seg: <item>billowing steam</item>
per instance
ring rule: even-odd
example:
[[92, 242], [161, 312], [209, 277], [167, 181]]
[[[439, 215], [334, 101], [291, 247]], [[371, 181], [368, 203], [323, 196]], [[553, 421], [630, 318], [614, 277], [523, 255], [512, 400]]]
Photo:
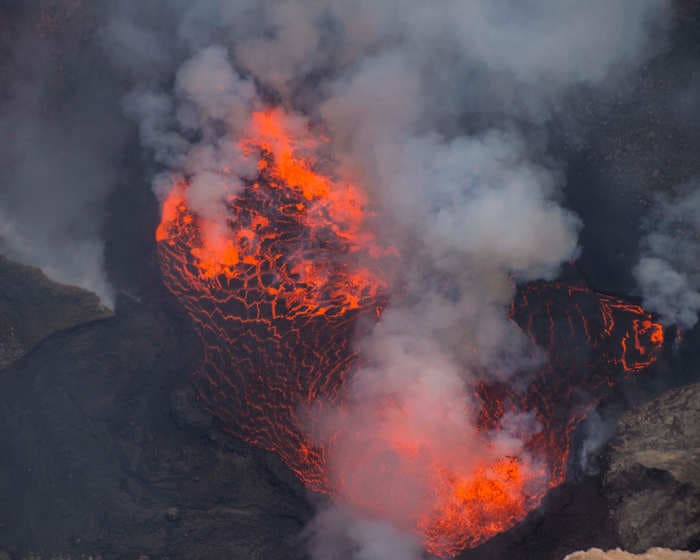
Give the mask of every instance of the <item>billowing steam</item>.
[[[558, 203], [562, 173], [545, 155], [539, 129], [573, 86], [604, 86], [645, 57], [650, 24], [664, 12], [661, 0], [577, 2], [449, 1], [437, 6], [424, 2], [318, 0], [256, 1], [196, 1], [183, 11], [178, 24], [178, 43], [188, 54], [176, 74], [174, 87], [144, 79], [125, 101], [127, 112], [139, 120], [143, 143], [167, 170], [153, 181], [157, 194], [182, 177], [189, 181], [188, 206], [215, 229], [225, 227], [225, 202], [257, 170], [238, 144], [254, 109], [282, 104], [290, 125], [302, 132], [312, 122], [330, 133], [332, 151], [325, 160], [335, 174], [362, 184], [376, 206], [383, 238], [402, 255], [397, 282], [402, 291], [369, 337], [358, 342], [365, 366], [349, 381], [343, 408], [322, 407], [322, 427], [310, 435], [321, 442], [333, 437], [330, 478], [340, 490], [336, 507], [325, 508], [311, 528], [312, 553], [320, 560], [350, 556], [368, 560], [418, 556], [420, 549], [410, 531], [421, 524], [422, 514], [434, 507], [433, 468], [438, 463], [467, 478], [479, 462], [506, 455], [530, 461], [507, 425], [487, 443], [477, 431], [470, 394], [475, 383], [484, 378], [506, 380], [532, 364], [530, 344], [506, 315], [514, 290], [513, 281], [555, 277], [560, 264], [576, 256], [579, 219]], [[692, 281], [653, 255], [659, 250], [660, 236], [648, 238], [652, 255], [637, 270], [653, 307], [676, 319], [682, 310], [668, 306], [682, 290], [684, 311], [698, 311]], [[162, 62], [162, 33], [142, 28], [125, 14], [111, 29], [116, 44], [148, 44], [156, 59], [140, 58], [137, 72]], [[659, 276], [676, 273], [675, 293], [663, 294], [654, 286], [668, 286]], [[396, 441], [410, 448], [415, 461], [404, 463]], [[352, 466], [352, 479], [341, 479], [349, 462]], [[508, 418], [522, 430], [526, 418]]]
[[696, 324], [700, 310], [700, 263], [697, 258], [700, 253], [700, 187], [696, 180], [680, 188], [678, 193], [661, 195], [657, 199], [648, 222], [648, 233], [642, 241], [642, 256], [634, 271], [637, 280], [642, 290], [645, 305], [650, 309], [660, 314], [662, 320], [669, 324], [677, 324], [684, 328], [691, 328]]

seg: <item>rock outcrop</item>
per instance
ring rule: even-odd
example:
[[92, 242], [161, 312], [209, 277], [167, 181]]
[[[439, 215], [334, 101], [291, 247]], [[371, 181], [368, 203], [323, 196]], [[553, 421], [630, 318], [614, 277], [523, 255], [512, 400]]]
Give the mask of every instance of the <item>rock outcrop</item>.
[[655, 546], [694, 550], [700, 546], [700, 383], [669, 391], [643, 406], [624, 415], [619, 424], [617, 434], [610, 445], [609, 464], [604, 481], [611, 517], [620, 543], [624, 548], [633, 552], [642, 552]]
[[606, 551], [594, 548], [586, 551], [576, 552], [566, 556], [564, 560], [696, 560], [700, 559], [700, 553], [695, 553], [684, 551], [678, 551], [662, 548], [653, 548], [644, 553], [639, 555], [631, 553], [618, 549]]
[[97, 296], [85, 290], [52, 282], [37, 268], [21, 265], [0, 256], [0, 369], [5, 368], [23, 356], [43, 340], [55, 333], [73, 328], [79, 325], [109, 317], [113, 314], [109, 309], [101, 305]]
[[[5, 308], [14, 323], [27, 328], [35, 340], [44, 342], [0, 372], [0, 551], [0, 559], [94, 559], [114, 560], [143, 558], [180, 560], [295, 559], [304, 552], [297, 539], [312, 514], [302, 486], [275, 456], [226, 436], [197, 406], [188, 381], [200, 358], [199, 340], [180, 316], [124, 298], [115, 316], [106, 321], [92, 321], [101, 315], [88, 295], [68, 290], [52, 308], [56, 288], [35, 272], [18, 270], [26, 275]], [[83, 321], [90, 321], [79, 328], [69, 328]], [[31, 323], [44, 319], [47, 325]]]

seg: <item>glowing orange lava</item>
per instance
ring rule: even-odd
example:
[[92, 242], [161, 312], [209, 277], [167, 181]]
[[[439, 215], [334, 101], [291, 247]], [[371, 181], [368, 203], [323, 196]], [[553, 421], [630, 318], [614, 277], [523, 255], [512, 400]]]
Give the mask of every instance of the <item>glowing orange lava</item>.
[[247, 134], [240, 142], [241, 149], [258, 159], [258, 177], [248, 183], [240, 194], [225, 201], [229, 217], [223, 227], [189, 210], [186, 182], [175, 184], [163, 203], [161, 222], [156, 232], [162, 272], [167, 286], [177, 296], [197, 326], [204, 344], [204, 362], [194, 379], [205, 405], [237, 436], [278, 454], [314, 490], [327, 491], [324, 451], [308, 443], [297, 415], [321, 396], [333, 397], [355, 359], [349, 344], [358, 319], [363, 316], [376, 320], [384, 301], [387, 283], [378, 261], [391, 258], [393, 251], [376, 243], [367, 222], [371, 215], [362, 189], [318, 171], [314, 158], [322, 143], [303, 130], [303, 138], [292, 135], [292, 128], [299, 134], [298, 125], [279, 109], [253, 114]]
[[493, 536], [510, 528], [525, 516], [527, 512], [538, 504], [540, 495], [529, 495], [529, 488], [542, 488], [547, 479], [546, 471], [535, 469], [514, 457], [504, 457], [487, 465], [479, 465], [468, 478], [455, 478], [445, 474], [437, 486], [439, 496], [437, 512], [421, 521], [421, 528], [425, 535], [426, 548], [438, 556], [451, 556], [465, 548], [473, 547]]
[[[583, 288], [541, 283], [520, 291], [511, 311], [512, 318], [551, 354], [549, 362], [521, 389], [495, 384], [473, 388], [483, 406], [473, 420], [484, 455], [443, 463], [440, 454], [431, 454], [411, 429], [389, 434], [392, 456], [374, 452], [371, 447], [348, 463], [340, 481], [330, 483], [327, 462], [332, 449], [313, 444], [305, 434], [313, 431], [314, 416], [305, 414], [312, 407], [342, 406], [340, 388], [357, 361], [351, 342], [358, 329], [370, 329], [386, 302], [389, 284], [386, 274], [395, 252], [378, 244], [372, 233], [368, 198], [361, 188], [322, 171], [318, 159], [324, 144], [278, 108], [254, 114], [239, 147], [257, 162], [258, 176], [225, 202], [228, 217], [223, 225], [190, 210], [187, 181], [174, 184], [164, 203], [156, 237], [164, 280], [193, 320], [203, 342], [204, 359], [193, 379], [204, 404], [236, 436], [277, 454], [314, 491], [339, 494], [362, 510], [382, 516], [389, 496], [377, 495], [375, 503], [352, 491], [357, 469], [363, 462], [391, 477], [394, 468], [416, 471], [430, 491], [422, 515], [405, 521], [433, 554], [448, 556], [478, 544], [514, 525], [538, 504], [548, 489], [563, 481], [572, 429], [621, 369], [636, 374], [654, 361], [663, 342], [663, 331], [643, 309]], [[537, 427], [523, 426], [521, 437], [527, 454], [511, 456], [490, 450], [489, 437], [507, 413], [532, 415]], [[577, 400], [582, 391], [588, 395], [584, 403]]]

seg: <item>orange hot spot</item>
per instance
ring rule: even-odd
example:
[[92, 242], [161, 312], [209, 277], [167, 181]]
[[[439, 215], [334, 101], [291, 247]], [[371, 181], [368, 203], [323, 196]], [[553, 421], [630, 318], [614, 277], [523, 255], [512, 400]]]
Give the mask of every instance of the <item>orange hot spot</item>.
[[192, 217], [185, 213], [186, 208], [184, 195], [182, 193], [182, 186], [176, 183], [168, 194], [162, 204], [161, 217], [161, 221], [156, 231], [156, 242], [166, 241], [169, 237], [169, 227], [180, 218], [180, 214], [183, 213], [182, 220], [190, 220]]
[[[534, 507], [549, 488], [546, 468], [537, 466], [524, 457], [499, 455], [495, 446], [487, 437], [475, 431], [453, 435], [449, 441], [440, 441], [442, 432], [424, 431], [424, 426], [414, 424], [412, 415], [405, 415], [403, 406], [389, 400], [376, 403], [375, 413], [379, 419], [369, 423], [370, 428], [362, 426], [368, 416], [375, 417], [369, 410], [363, 410], [358, 417], [343, 418], [340, 429], [327, 444], [330, 457], [345, 457], [340, 465], [335, 459], [331, 490], [356, 509], [376, 518], [388, 520], [404, 531], [411, 531], [422, 537], [427, 551], [440, 556], [451, 556], [465, 548], [472, 547], [509, 528]], [[439, 414], [434, 420], [448, 431], [455, 427], [449, 414], [439, 419]]]
[[543, 483], [542, 474], [513, 457], [504, 457], [491, 463], [476, 467], [470, 476], [456, 477], [447, 473], [442, 473], [436, 487], [439, 491], [432, 514], [421, 519], [418, 526], [426, 536], [426, 548], [430, 553], [443, 557], [452, 556], [463, 549], [472, 547], [509, 528], [522, 518], [537, 502], [528, 496], [527, 485], [534, 484], [543, 494], [546, 487]]
[[[302, 195], [308, 200], [326, 196], [333, 188], [331, 181], [326, 177], [313, 170], [313, 163], [300, 152], [315, 148], [318, 143], [310, 139], [304, 144], [296, 141], [291, 135], [292, 131], [286, 126], [284, 113], [279, 109], [274, 109], [270, 111], [254, 113], [251, 120], [250, 136], [242, 141], [242, 145], [250, 149], [261, 149], [269, 153], [274, 160], [274, 165], [270, 171], [271, 178], [278, 180], [287, 185], [301, 188]], [[258, 169], [262, 171], [268, 168], [268, 162], [263, 159], [258, 163]]]

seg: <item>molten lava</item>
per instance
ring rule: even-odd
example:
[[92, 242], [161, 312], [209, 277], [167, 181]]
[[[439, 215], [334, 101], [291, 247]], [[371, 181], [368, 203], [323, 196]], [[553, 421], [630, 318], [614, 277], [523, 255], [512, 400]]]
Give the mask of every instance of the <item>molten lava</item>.
[[[320, 171], [318, 157], [324, 142], [290, 124], [288, 116], [278, 109], [255, 113], [239, 148], [257, 161], [258, 176], [225, 201], [227, 216], [224, 223], [192, 211], [186, 181], [175, 183], [163, 204], [162, 219], [156, 233], [164, 281], [193, 319], [203, 343], [204, 359], [193, 380], [205, 405], [234, 435], [277, 454], [314, 491], [337, 494], [369, 514], [382, 515], [388, 496], [377, 495], [374, 502], [353, 489], [363, 481], [354, 478], [362, 461], [390, 480], [398, 468], [420, 477], [431, 490], [423, 499], [423, 515], [405, 520], [407, 528], [421, 537], [429, 551], [444, 557], [474, 546], [513, 526], [538, 504], [548, 489], [563, 481], [572, 428], [601, 396], [618, 372], [636, 373], [653, 363], [663, 343], [663, 331], [642, 308], [584, 288], [540, 282], [519, 290], [510, 317], [549, 353], [549, 362], [519, 389], [497, 383], [473, 388], [482, 408], [474, 413], [474, 435], [482, 451], [476, 457], [470, 448], [445, 454], [425, 454], [426, 443], [410, 427], [386, 434], [392, 449], [390, 458], [370, 448], [347, 464], [341, 480], [330, 480], [328, 458], [333, 451], [333, 438], [326, 447], [309, 440], [315, 416], [305, 412], [342, 405], [339, 389], [357, 361], [351, 343], [357, 328], [370, 328], [385, 306], [389, 284], [385, 271], [396, 253], [373, 238], [367, 197], [359, 187]], [[525, 451], [517, 456], [500, 452], [490, 438], [508, 414], [534, 419], [524, 424], [519, 435]], [[390, 402], [378, 415], [401, 414]], [[352, 437], [352, 425], [342, 434], [337, 438]]]
[[224, 227], [190, 211], [185, 182], [174, 184], [163, 204], [161, 222], [156, 232], [162, 272], [167, 285], [185, 307], [197, 327], [204, 345], [204, 361], [194, 380], [205, 403], [235, 435], [278, 454], [313, 490], [326, 491], [324, 450], [312, 446], [302, 432], [297, 413], [323, 396], [334, 396], [355, 359], [350, 344], [357, 320], [364, 315], [377, 319], [386, 287], [378, 259], [391, 256], [392, 250], [377, 245], [367, 225], [369, 213], [363, 191], [351, 183], [338, 181], [316, 170], [312, 156], [322, 142], [310, 137], [300, 140], [292, 136], [287, 117], [280, 109], [253, 114], [247, 136], [239, 142], [242, 150], [257, 159], [258, 178], [225, 202], [229, 215]]
[[547, 363], [535, 372], [525, 390], [516, 390], [506, 385], [492, 384], [478, 389], [483, 403], [480, 425], [485, 428], [496, 426], [505, 411], [530, 412], [535, 415], [539, 429], [536, 433], [524, 434], [527, 448], [533, 456], [544, 458], [549, 472], [549, 487], [563, 483], [573, 427], [619, 382], [620, 373], [637, 374], [655, 362], [664, 342], [663, 328], [641, 307], [608, 295], [595, 292], [586, 287], [544, 282], [536, 282], [519, 289], [511, 310], [511, 317], [532, 339], [536, 346], [547, 350]]

